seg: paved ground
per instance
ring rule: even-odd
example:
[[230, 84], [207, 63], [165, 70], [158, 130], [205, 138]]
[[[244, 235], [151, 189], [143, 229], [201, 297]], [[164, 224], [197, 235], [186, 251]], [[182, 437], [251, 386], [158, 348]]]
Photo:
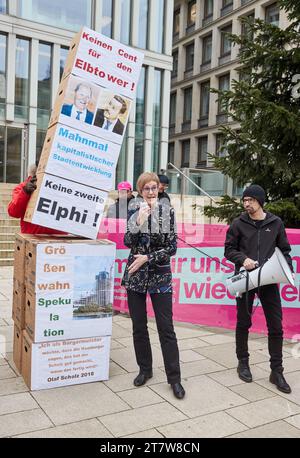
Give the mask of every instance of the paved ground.
[[296, 345], [286, 340], [284, 347], [286, 377], [293, 390], [291, 395], [282, 394], [268, 382], [269, 371], [267, 341], [263, 335], [252, 334], [250, 340], [251, 362], [254, 379], [253, 384], [245, 384], [237, 376], [234, 349], [234, 333], [230, 330], [176, 323], [176, 332], [179, 342], [183, 384], [187, 393], [184, 400], [177, 400], [166, 382], [155, 323], [151, 320], [149, 324], [154, 358], [154, 376], [144, 387], [136, 388], [131, 384], [137, 372], [132, 342], [130, 318], [116, 314], [114, 318], [109, 381], [40, 391], [30, 392], [19, 375], [12, 361], [13, 324], [11, 314], [12, 267], [1, 267], [0, 272], [0, 437], [95, 437], [99, 438], [126, 437], [161, 438], [244, 437], [300, 437], [300, 357], [293, 357], [292, 350]]

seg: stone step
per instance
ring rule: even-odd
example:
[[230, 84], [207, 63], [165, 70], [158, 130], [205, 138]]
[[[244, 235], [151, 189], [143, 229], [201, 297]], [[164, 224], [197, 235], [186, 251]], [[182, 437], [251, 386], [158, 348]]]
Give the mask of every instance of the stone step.
[[16, 185], [13, 185], [9, 188], [0, 187], [0, 196], [4, 195], [5, 194], [12, 194], [13, 190], [15, 189]]
[[0, 251], [7, 251], [14, 250], [14, 241], [12, 240], [10, 241], [0, 241]]
[[0, 233], [2, 234], [6, 234], [8, 233], [13, 235], [13, 237], [14, 237], [16, 233], [20, 232], [20, 228], [19, 224], [14, 226], [5, 225], [1, 226], [0, 224]]
[[7, 210], [9, 202], [5, 202], [1, 201], [0, 204], [0, 212], [2, 213], [7, 212]]
[[0, 205], [6, 205], [10, 202], [12, 197], [11, 193], [9, 194], [2, 194], [1, 192], [0, 197]]
[[13, 191], [14, 190], [8, 191], [4, 191], [4, 192], [0, 190], [0, 201], [5, 200], [5, 201], [9, 199], [11, 199]]
[[7, 211], [3, 210], [5, 211], [1, 211], [1, 208], [0, 210], [0, 220], [7, 220], [11, 218], [8, 214]]
[[0, 183], [0, 192], [3, 189], [11, 189], [13, 188], [18, 184], [20, 183]]
[[0, 249], [0, 259], [13, 259], [14, 255], [14, 249]]
[[12, 193], [15, 188], [15, 186], [10, 187], [12, 188], [5, 188], [1, 187], [3, 188], [0, 187], [0, 196], [8, 194], [12, 194]]
[[15, 233], [13, 232], [1, 232], [1, 229], [0, 232], [0, 242], [4, 242], [4, 241], [12, 243], [14, 243], [15, 237]]
[[16, 227], [20, 227], [20, 220], [16, 218], [1, 219], [0, 217], [0, 228], [1, 228], [5, 226]]
[[0, 267], [7, 266], [13, 266], [14, 264], [14, 259], [12, 258], [0, 258]]

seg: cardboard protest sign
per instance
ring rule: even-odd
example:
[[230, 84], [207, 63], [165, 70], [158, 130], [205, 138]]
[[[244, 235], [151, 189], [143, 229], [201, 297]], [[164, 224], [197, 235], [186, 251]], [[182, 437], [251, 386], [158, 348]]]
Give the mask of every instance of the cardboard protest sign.
[[106, 191], [110, 191], [114, 186], [113, 180], [120, 149], [118, 145], [76, 130], [72, 128], [57, 124], [48, 130], [45, 143], [39, 163], [37, 173], [46, 173], [74, 181], [83, 184], [87, 183], [92, 187]]
[[114, 186], [114, 178], [119, 154], [128, 121], [130, 111], [136, 91], [143, 60], [143, 54], [92, 30], [84, 28], [73, 40], [67, 60], [62, 81], [59, 88], [42, 153], [38, 173], [37, 189], [32, 195], [24, 217], [25, 221], [89, 238], [96, 239], [102, 216], [107, 193], [101, 191], [110, 191]]
[[26, 270], [27, 274], [26, 295], [25, 328], [30, 338], [35, 342], [53, 341], [59, 339], [64, 339], [111, 335], [115, 256], [115, 243], [103, 241], [94, 242], [79, 240], [70, 241], [66, 243], [63, 240], [59, 243], [28, 243], [26, 247]]
[[62, 79], [64, 79], [71, 73], [104, 87], [109, 88], [114, 92], [124, 95], [126, 97], [133, 99], [134, 97], [144, 57], [143, 53], [116, 41], [111, 39], [106, 36], [84, 27], [74, 38], [71, 44]]
[[107, 192], [103, 191], [52, 175], [44, 174], [37, 174], [37, 187], [32, 196], [27, 207], [24, 219], [34, 224], [45, 226], [89, 238], [96, 239], [107, 196]]
[[109, 364], [110, 336], [102, 337], [95, 337], [83, 339], [78, 339], [39, 343], [33, 343], [25, 331], [23, 331], [22, 348], [22, 374], [25, 381], [30, 390], [36, 390], [53, 388], [63, 386], [94, 382], [97, 381], [108, 380], [109, 376]]

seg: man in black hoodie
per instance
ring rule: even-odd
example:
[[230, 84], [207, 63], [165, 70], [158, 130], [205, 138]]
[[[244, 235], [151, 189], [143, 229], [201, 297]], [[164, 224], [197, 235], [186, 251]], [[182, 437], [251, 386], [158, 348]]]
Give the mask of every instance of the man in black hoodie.
[[[242, 266], [249, 271], [266, 262], [272, 256], [277, 246], [282, 252], [293, 272], [292, 260], [289, 254], [291, 250], [282, 220], [278, 217], [268, 212], [264, 212], [265, 192], [263, 188], [253, 184], [244, 190], [242, 198], [245, 212], [233, 221], [227, 232], [225, 244], [225, 257], [234, 263], [237, 273]], [[259, 287], [259, 296], [266, 319], [268, 330], [268, 343], [271, 371], [270, 382], [276, 385], [279, 390], [285, 393], [290, 393], [291, 389], [283, 376], [282, 353], [283, 338], [281, 301], [277, 283]], [[237, 299], [236, 351], [239, 362], [237, 370], [240, 378], [246, 382], [252, 382], [252, 376], [249, 365], [248, 340], [249, 329], [252, 325], [251, 316], [256, 289], [248, 291], [248, 302], [245, 293]]]

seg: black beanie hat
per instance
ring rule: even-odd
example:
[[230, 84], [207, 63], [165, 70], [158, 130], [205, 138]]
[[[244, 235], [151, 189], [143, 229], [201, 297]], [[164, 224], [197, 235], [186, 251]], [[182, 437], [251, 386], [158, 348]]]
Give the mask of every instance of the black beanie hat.
[[162, 174], [158, 174], [158, 177], [161, 184], [165, 184], [167, 185], [169, 184], [169, 180], [167, 176]]
[[261, 186], [253, 184], [252, 184], [244, 190], [242, 197], [242, 201], [245, 197], [251, 197], [256, 199], [262, 207], [264, 206], [266, 195], [264, 190]]

